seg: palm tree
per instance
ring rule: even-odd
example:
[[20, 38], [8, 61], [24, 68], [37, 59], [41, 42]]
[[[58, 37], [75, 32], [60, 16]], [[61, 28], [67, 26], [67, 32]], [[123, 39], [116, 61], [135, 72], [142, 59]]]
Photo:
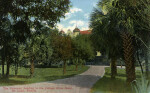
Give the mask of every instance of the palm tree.
[[101, 50], [105, 51], [109, 58], [110, 60], [111, 58], [111, 77], [114, 78], [115, 78], [116, 74], [117, 74], [117, 70], [116, 63], [117, 59], [121, 57], [121, 53], [122, 49], [121, 44], [121, 38], [119, 34], [120, 33], [116, 31], [114, 27], [114, 20], [111, 20], [108, 14], [106, 15], [101, 11], [99, 10], [101, 9], [95, 9], [92, 15], [91, 16], [91, 28], [93, 28], [92, 36], [91, 36], [94, 42], [95, 46], [98, 46], [97, 50]]
[[[120, 4], [119, 8], [123, 6], [124, 3], [124, 7], [125, 13], [124, 11], [124, 16], [122, 16], [122, 20], [123, 19], [126, 21], [124, 22], [123, 23], [123, 24], [125, 28], [126, 29], [130, 31], [125, 31], [127, 32], [122, 34], [123, 38], [123, 39], [128, 38], [128, 40], [129, 42], [129, 38], [132, 43], [133, 43], [133, 39], [132, 41], [133, 35], [136, 39], [136, 40], [140, 41], [141, 45], [141, 47], [140, 47], [143, 52], [144, 56], [145, 63], [146, 67], [146, 73], [148, 77], [149, 65], [148, 67], [149, 63], [148, 61], [149, 49], [150, 49], [149, 46], [150, 41], [149, 43], [150, 36], [149, 38], [150, 32], [150, 28], [149, 30], [150, 24], [150, 16], [149, 18], [150, 12], [150, 1], [148, 0], [138, 0], [134, 1], [136, 0], [127, 1], [129, 0], [123, 1], [120, 0]], [[129, 37], [126, 37], [127, 35]], [[125, 42], [126, 44], [127, 42], [127, 41]], [[122, 6], [121, 4], [122, 2]], [[133, 51], [135, 51], [134, 49]], [[136, 51], [138, 51], [137, 49]], [[125, 35], [126, 33], [126, 36]]]
[[133, 38], [134, 38], [132, 34], [133, 33], [134, 33], [133, 23], [133, 19], [129, 16], [127, 10], [126, 11], [126, 6], [123, 6], [122, 2], [121, 1], [117, 1], [115, 2], [114, 0], [113, 5], [114, 3], [113, 7], [114, 7], [112, 11], [110, 11], [110, 18], [112, 14], [112, 19], [113, 18], [114, 18], [113, 16], [115, 16], [116, 22], [116, 27], [118, 28], [117, 31], [119, 31], [123, 41], [123, 45], [124, 59], [126, 68], [127, 82], [133, 82], [131, 81], [135, 80], [136, 77], [135, 72], [135, 60], [134, 56], [135, 52], [133, 42]]
[[[100, 34], [102, 35], [97, 37], [97, 38], [101, 38], [96, 40], [100, 40], [104, 46], [106, 50], [109, 50], [109, 54], [115, 54], [113, 53], [119, 54], [115, 51], [114, 53], [112, 52], [110, 51], [121, 47], [123, 48], [124, 56], [123, 58], [125, 62], [126, 66], [127, 81], [130, 82], [134, 80], [135, 80], [135, 69], [134, 62], [135, 64], [134, 54], [133, 37], [130, 33], [134, 31], [133, 27], [133, 23], [132, 19], [128, 16], [125, 8], [120, 6], [119, 5], [120, 2], [117, 1], [117, 2], [109, 0], [107, 0], [107, 2], [101, 3], [100, 1], [100, 6], [98, 10], [103, 11], [101, 10], [104, 6], [105, 10], [104, 13], [98, 13], [94, 14], [93, 19], [91, 19], [92, 23], [91, 27], [95, 30], [99, 31], [100, 33], [96, 35], [100, 35]], [[120, 38], [122, 38], [122, 46], [119, 42]], [[117, 43], [115, 44], [116, 46], [113, 46], [115, 40], [115, 38]], [[98, 26], [101, 26], [101, 28], [98, 28]], [[106, 44], [107, 46], [108, 49], [106, 49]], [[114, 35], [116, 32], [116, 36]], [[103, 20], [104, 22], [100, 21]], [[110, 3], [107, 3], [108, 1]], [[101, 25], [102, 23], [103, 25], [103, 26]], [[116, 47], [117, 45], [119, 47]], [[102, 41], [103, 38], [103, 43]], [[107, 7], [108, 5], [108, 9]], [[104, 15], [105, 13], [105, 17]], [[113, 44], [111, 43], [113, 42]], [[101, 32], [102, 31], [104, 32]], [[107, 34], [104, 34], [105, 33]], [[113, 38], [113, 41], [112, 40]]]

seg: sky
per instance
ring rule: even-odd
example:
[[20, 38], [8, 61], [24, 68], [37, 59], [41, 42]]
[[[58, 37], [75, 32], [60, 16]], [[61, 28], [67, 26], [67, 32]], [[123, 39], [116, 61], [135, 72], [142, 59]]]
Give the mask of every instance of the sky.
[[99, 0], [70, 0], [71, 2], [72, 7], [70, 8], [69, 12], [65, 14], [65, 18], [61, 18], [61, 21], [58, 23], [57, 24], [58, 29], [67, 32], [69, 28], [72, 32], [73, 30], [76, 26], [82, 31], [84, 30], [88, 30], [89, 29], [90, 15], [92, 12], [94, 8]]

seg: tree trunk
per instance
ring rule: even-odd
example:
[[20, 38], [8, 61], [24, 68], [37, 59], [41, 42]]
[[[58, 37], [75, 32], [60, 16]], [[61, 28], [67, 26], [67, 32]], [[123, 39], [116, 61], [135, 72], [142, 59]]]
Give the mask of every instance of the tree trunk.
[[15, 66], [15, 75], [19, 74], [18, 73], [18, 63], [16, 63]]
[[137, 53], [137, 59], [139, 63], [141, 69], [142, 75], [144, 73], [143, 69], [139, 56], [139, 52], [138, 49], [136, 55]]
[[85, 65], [86, 64], [82, 64], [82, 69]]
[[122, 61], [120, 61], [120, 65], [122, 69]]
[[122, 62], [121, 64], [121, 69], [122, 67]]
[[78, 71], [78, 64], [76, 64], [76, 71]]
[[66, 61], [64, 61], [63, 71], [63, 75], [67, 74], [66, 73]]
[[33, 77], [34, 73], [34, 58], [33, 56], [31, 60], [30, 63], [31, 61], [30, 72], [30, 77]]
[[2, 57], [2, 77], [4, 77], [4, 65], [5, 61]]
[[149, 69], [148, 56], [148, 50], [146, 48], [144, 51], [145, 62], [145, 66], [146, 76], [149, 77], [148, 74], [149, 76]]
[[123, 43], [124, 57], [126, 69], [127, 82], [129, 83], [136, 79], [135, 71], [135, 67], [134, 62], [135, 61], [134, 58], [134, 53], [132, 40], [132, 36], [128, 33], [127, 32], [123, 32], [122, 35]]
[[1, 57], [2, 57], [2, 77], [6, 76], [5, 75], [4, 70], [5, 72], [5, 66], [4, 68], [5, 62], [5, 45], [4, 47], [4, 51]]
[[117, 59], [113, 58], [111, 60], [111, 78], [113, 78], [114, 79], [117, 74], [117, 71], [116, 60]]
[[10, 68], [10, 64], [9, 60], [10, 62], [9, 58], [8, 56], [7, 65], [6, 77], [9, 78]]

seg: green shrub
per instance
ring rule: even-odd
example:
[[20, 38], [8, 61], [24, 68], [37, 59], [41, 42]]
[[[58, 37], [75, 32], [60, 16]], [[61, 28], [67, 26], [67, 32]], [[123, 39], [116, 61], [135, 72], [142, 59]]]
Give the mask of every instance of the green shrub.
[[137, 80], [133, 81], [132, 86], [132, 87], [135, 91], [137, 93], [150, 93], [150, 89], [149, 80], [146, 79], [145, 76], [142, 75], [141, 78], [141, 80]]

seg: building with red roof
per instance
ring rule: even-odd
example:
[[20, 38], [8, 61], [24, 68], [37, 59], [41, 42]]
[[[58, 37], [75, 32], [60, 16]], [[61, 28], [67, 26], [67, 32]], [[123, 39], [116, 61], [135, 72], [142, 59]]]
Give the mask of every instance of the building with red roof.
[[[87, 30], [85, 30], [81, 31], [78, 27], [74, 27], [76, 28], [72, 31], [69, 29], [68, 28], [67, 35], [68, 35], [72, 37], [76, 37], [78, 35], [89, 35], [93, 32], [92, 31], [91, 29]], [[62, 33], [64, 33], [64, 31], [59, 31]]]

